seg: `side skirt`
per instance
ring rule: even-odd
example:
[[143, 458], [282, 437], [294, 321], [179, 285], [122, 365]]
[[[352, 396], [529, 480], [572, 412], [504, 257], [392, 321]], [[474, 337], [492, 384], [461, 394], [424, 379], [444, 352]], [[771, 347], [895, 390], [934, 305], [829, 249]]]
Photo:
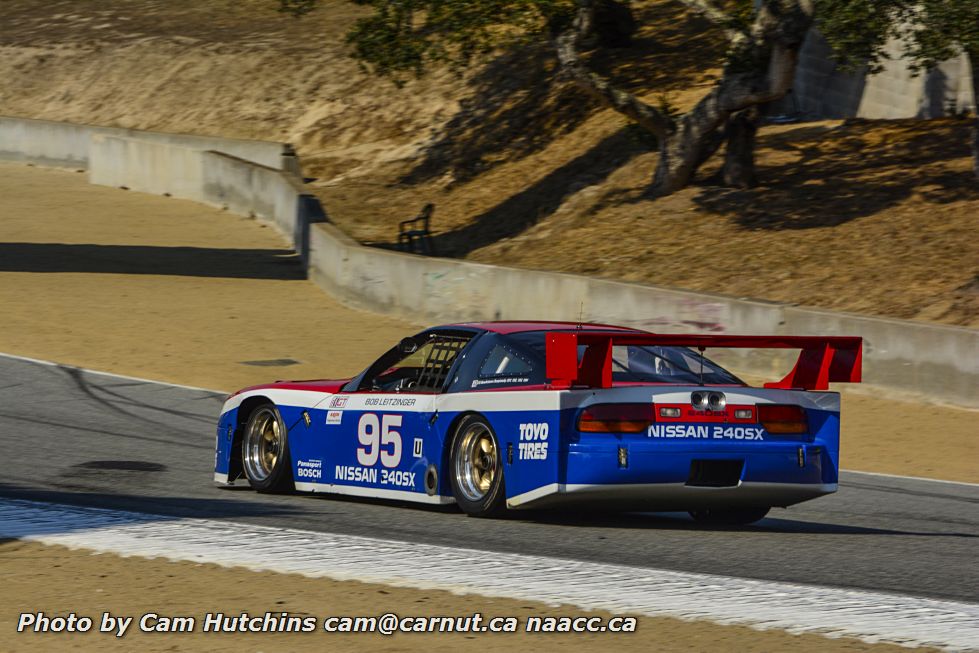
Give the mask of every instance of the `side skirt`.
[[320, 483], [296, 482], [295, 486], [298, 491], [318, 493], [327, 493], [352, 496], [407, 501], [426, 504], [443, 505], [455, 503], [455, 498], [443, 495], [431, 496], [417, 492], [398, 490], [392, 490], [353, 486]]

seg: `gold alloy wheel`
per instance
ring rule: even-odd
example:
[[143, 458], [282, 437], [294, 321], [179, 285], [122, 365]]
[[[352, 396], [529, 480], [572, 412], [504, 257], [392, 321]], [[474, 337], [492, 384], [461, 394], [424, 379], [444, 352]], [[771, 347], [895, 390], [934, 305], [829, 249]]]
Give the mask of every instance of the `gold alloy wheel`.
[[469, 425], [462, 435], [454, 463], [454, 472], [458, 486], [469, 501], [481, 501], [492, 488], [499, 472], [497, 447], [495, 439], [485, 424], [476, 422]]
[[274, 471], [280, 455], [283, 440], [278, 417], [274, 409], [270, 407], [262, 407], [249, 421], [249, 426], [245, 435], [243, 457], [244, 464], [248, 478], [254, 481], [263, 482], [269, 478]]

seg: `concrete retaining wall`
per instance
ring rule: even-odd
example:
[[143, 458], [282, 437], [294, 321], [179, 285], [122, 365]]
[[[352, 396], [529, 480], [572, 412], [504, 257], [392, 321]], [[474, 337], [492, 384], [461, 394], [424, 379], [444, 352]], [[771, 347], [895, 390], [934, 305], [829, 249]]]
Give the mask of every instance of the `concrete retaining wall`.
[[[808, 309], [761, 301], [752, 301], [557, 273], [515, 269], [454, 260], [422, 257], [360, 246], [330, 224], [316, 224], [311, 228], [310, 277], [323, 288], [351, 305], [428, 322], [492, 319], [550, 319], [600, 321], [664, 332], [811, 335], [858, 335], [865, 338], [864, 382], [939, 401], [979, 408], [979, 331]], [[746, 373], [765, 375], [775, 380], [788, 371], [796, 355], [765, 350], [732, 350], [710, 354], [715, 358]]]
[[220, 152], [207, 152], [202, 154], [203, 163], [202, 188], [204, 201], [243, 215], [264, 219], [274, 223], [282, 233], [292, 237], [296, 222], [298, 198], [303, 191], [300, 181], [288, 177], [278, 170], [248, 162]]
[[[865, 338], [865, 382], [953, 404], [979, 408], [979, 331], [807, 309], [784, 305], [564, 274], [508, 268], [463, 261], [424, 257], [361, 246], [326, 222], [322, 208], [294, 174], [220, 151], [204, 151], [176, 142], [89, 133], [86, 155], [92, 182], [200, 201], [270, 221], [289, 239], [308, 265], [310, 277], [326, 291], [353, 305], [418, 321], [439, 322], [493, 319], [557, 319], [611, 322], [664, 332], [818, 335], [858, 335]], [[783, 352], [733, 350], [712, 356], [746, 373], [777, 377], [787, 371], [793, 355]], [[60, 132], [55, 127], [45, 133], [64, 135], [66, 142], [61, 150], [34, 148], [22, 155], [40, 163], [82, 151], [81, 136], [69, 126]], [[9, 147], [0, 128], [0, 152]]]
[[215, 150], [270, 167], [298, 172], [295, 155], [290, 146], [284, 143], [146, 131], [0, 116], [0, 160], [28, 161], [51, 166], [85, 168], [89, 167], [90, 147], [94, 135], [133, 139], [176, 146], [199, 151]]
[[204, 153], [183, 146], [97, 134], [92, 134], [89, 157], [89, 181], [93, 184], [126, 188], [136, 191], [155, 194], [163, 194], [184, 199], [203, 201], [202, 184], [203, 175], [202, 158]]
[[325, 220], [325, 216], [316, 198], [305, 192], [301, 181], [295, 174], [255, 163], [221, 152], [196, 150], [176, 144], [93, 133], [91, 137], [88, 172], [90, 183], [197, 201], [226, 209], [239, 214], [268, 221], [276, 227], [306, 262], [309, 248], [309, 224]]

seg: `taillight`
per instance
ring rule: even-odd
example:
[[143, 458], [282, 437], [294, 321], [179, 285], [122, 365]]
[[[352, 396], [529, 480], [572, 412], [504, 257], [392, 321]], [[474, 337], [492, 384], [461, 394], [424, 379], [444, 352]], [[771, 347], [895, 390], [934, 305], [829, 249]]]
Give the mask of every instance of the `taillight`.
[[582, 411], [578, 419], [577, 429], [582, 432], [601, 433], [643, 433], [655, 420], [654, 406], [650, 403], [619, 403], [615, 404], [598, 404], [590, 406]]
[[770, 405], [762, 404], [757, 406], [758, 410], [759, 421], [770, 434], [808, 434], [808, 423], [805, 411], [800, 406], [782, 405]]

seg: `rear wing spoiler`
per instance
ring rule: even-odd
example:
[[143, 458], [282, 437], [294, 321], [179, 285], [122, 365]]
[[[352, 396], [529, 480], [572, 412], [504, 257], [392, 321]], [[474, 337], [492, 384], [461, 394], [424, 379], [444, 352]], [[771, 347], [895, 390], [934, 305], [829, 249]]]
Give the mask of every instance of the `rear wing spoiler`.
[[[581, 386], [596, 388], [612, 387], [612, 349], [614, 345], [676, 346], [694, 348], [702, 352], [709, 348], [797, 349], [802, 351], [791, 372], [780, 381], [764, 384], [765, 388], [827, 390], [830, 382], [861, 382], [862, 366], [862, 337], [778, 336], [697, 335], [693, 334], [649, 334], [622, 332], [582, 332], [547, 332], [546, 337], [546, 375], [554, 388], [567, 388]], [[578, 346], [586, 346], [579, 365]]]

